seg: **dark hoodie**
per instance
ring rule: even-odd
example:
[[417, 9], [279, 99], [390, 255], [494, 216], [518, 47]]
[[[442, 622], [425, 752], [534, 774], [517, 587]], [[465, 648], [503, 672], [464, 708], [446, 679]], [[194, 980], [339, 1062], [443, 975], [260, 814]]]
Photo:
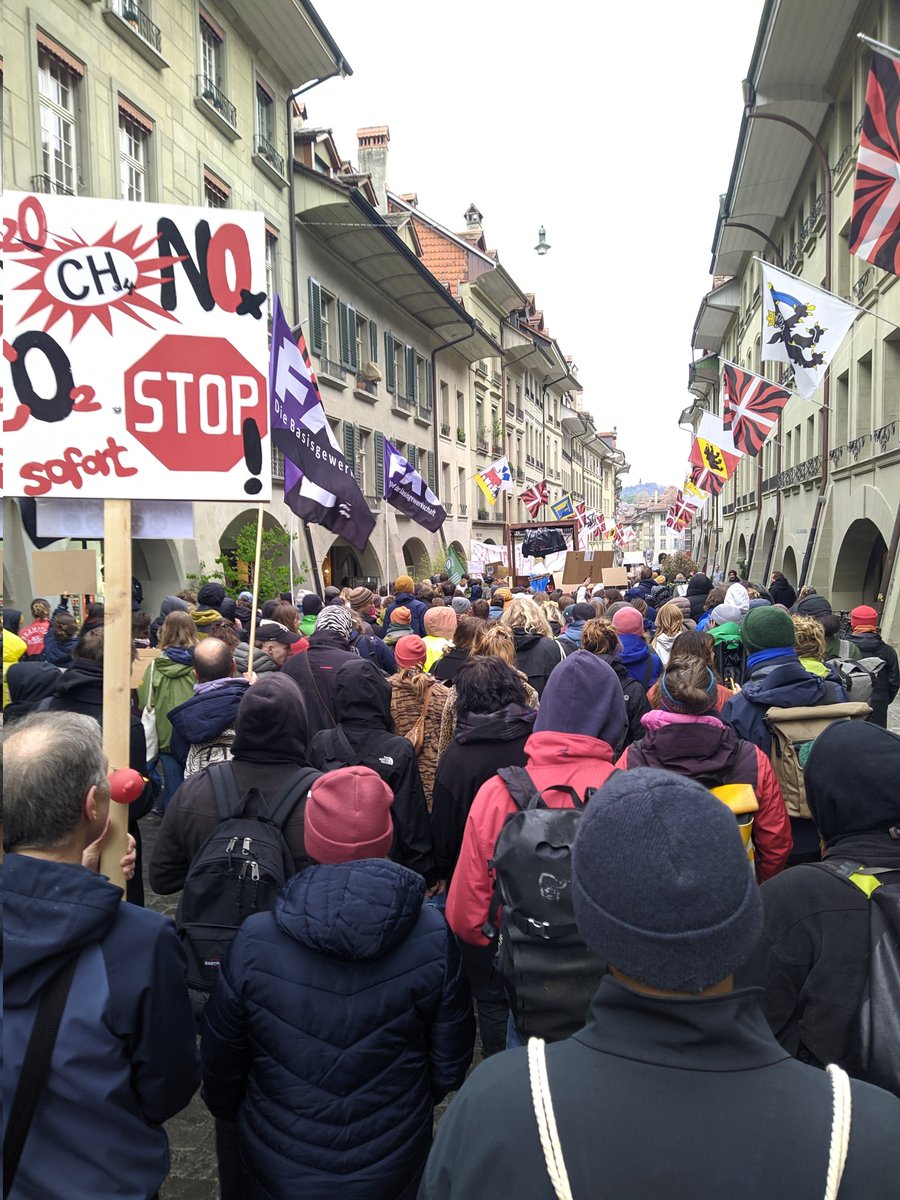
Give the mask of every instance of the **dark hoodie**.
[[644, 639], [632, 634], [619, 632], [620, 648], [619, 657], [628, 674], [642, 686], [646, 693], [662, 674], [662, 663], [658, 655], [652, 650]]
[[523, 628], [514, 628], [515, 649], [518, 669], [526, 675], [529, 683], [535, 690], [540, 698], [552, 670], [559, 665], [564, 651], [568, 653], [570, 648], [577, 649], [580, 644], [580, 631], [584, 623], [579, 624], [578, 645], [559, 647], [569, 632], [558, 642], [541, 634], [529, 632]]
[[707, 595], [712, 589], [713, 585], [710, 579], [703, 573], [696, 573], [687, 584], [686, 598], [690, 601], [690, 617], [696, 621], [703, 614]]
[[645, 731], [641, 721], [643, 715], [651, 710], [646, 691], [639, 681], [632, 677], [618, 655], [597, 655], [610, 666], [616, 675], [625, 698], [626, 710], [626, 723], [622, 741], [615, 748], [620, 750], [643, 738]]
[[159, 615], [152, 620], [150, 628], [150, 647], [157, 647], [159, 632], [167, 616], [174, 611], [186, 612], [190, 611], [189, 605], [179, 597], [173, 596], [168, 596], [161, 602]]
[[337, 629], [324, 628], [311, 634], [306, 652], [292, 655], [285, 664], [281, 673], [294, 681], [305, 699], [310, 740], [318, 731], [333, 729], [336, 720], [335, 705], [335, 692], [337, 673], [342, 666], [351, 661], [359, 661], [359, 656]]
[[426, 631], [424, 625], [424, 615], [428, 607], [424, 602], [407, 593], [401, 593], [394, 596], [394, 601], [385, 611], [381, 626], [382, 631], [387, 632], [393, 610], [398, 607], [405, 607], [409, 609], [411, 616], [410, 626], [413, 632], [424, 638]]
[[390, 857], [425, 877], [429, 884], [435, 883], [432, 844], [427, 807], [415, 752], [409, 739], [393, 734], [391, 707], [392, 689], [381, 670], [371, 661], [355, 657], [338, 669], [334, 693], [334, 711], [339, 730], [319, 731], [310, 742], [310, 763], [322, 771], [333, 770], [340, 766], [361, 765], [373, 769], [392, 790], [394, 797], [392, 808], [395, 827], [395, 840]]
[[[782, 1045], [795, 1056], [818, 1065], [835, 1062], [860, 1078], [865, 1078], [855, 1054], [853, 1031], [861, 992], [867, 976], [869, 901], [856, 886], [813, 864], [796, 866], [766, 883], [761, 889], [765, 918], [763, 934], [749, 963], [739, 972], [736, 984], [763, 986], [762, 1003], [767, 1019]], [[900, 883], [900, 737], [870, 724], [857, 721], [835, 723], [817, 738], [805, 768], [806, 798], [825, 847], [825, 860], [890, 870], [876, 877], [883, 883]]]
[[115, 1146], [115, 1194], [126, 1200], [144, 1200], [157, 1192], [170, 1167], [164, 1123], [188, 1103], [199, 1081], [195, 1031], [185, 980], [184, 956], [168, 917], [121, 902], [122, 890], [78, 864], [51, 862], [11, 853], [3, 863], [4, 921], [4, 1109], [7, 1114], [35, 1018], [40, 991], [56, 968], [74, 952], [80, 957], [58, 1033], [50, 1072], [15, 1180], [12, 1197], [57, 1196], [101, 1197], [112, 1194], [110, 1148]]
[[191, 746], [214, 741], [227, 729], [234, 727], [239, 706], [250, 683], [244, 678], [236, 677], [222, 681], [218, 687], [197, 694], [169, 711], [168, 717], [171, 727], [170, 751], [184, 768]]
[[434, 1104], [462, 1083], [471, 1057], [474, 1032], [471, 1004], [461, 973], [458, 952], [441, 913], [424, 903], [422, 878], [394, 863], [373, 859], [313, 867], [292, 879], [278, 897], [273, 910], [246, 920], [234, 941], [207, 1008], [203, 1045], [204, 1099], [215, 1117], [238, 1121], [238, 1137], [244, 1172], [239, 1191], [244, 1200], [269, 1200], [277, 1196], [340, 1197], [347, 1200], [413, 1196], [431, 1144]]
[[779, 604], [789, 609], [796, 601], [796, 591], [784, 576], [773, 580], [770, 584], [768, 589], [773, 604]]
[[23, 660], [9, 667], [7, 674], [7, 680], [11, 701], [3, 711], [4, 724], [8, 725], [28, 715], [36, 710], [41, 701], [53, 696], [60, 677], [59, 669], [45, 662], [28, 662]]
[[[283, 795], [300, 772], [308, 774], [306, 710], [297, 688], [282, 672], [263, 676], [245, 692], [238, 708], [232, 761], [238, 792], [248, 798], [247, 815], [257, 815], [266, 803]], [[187, 777], [170, 801], [158, 833], [148, 873], [152, 888], [162, 895], [180, 891], [194, 856], [220, 820], [208, 768]], [[297, 871], [308, 864], [303, 835], [303, 802], [299, 803], [288, 817], [283, 833]]]
[[433, 664], [429, 673], [442, 683], [451, 684], [459, 670], [469, 659], [469, 650], [465, 648], [459, 648], [454, 646]]
[[870, 702], [873, 711], [868, 721], [883, 728], [887, 727], [888, 708], [900, 689], [900, 675], [897, 652], [885, 642], [875, 630], [848, 634], [849, 642], [857, 647], [861, 657], [876, 657], [884, 660], [885, 666], [875, 677]]

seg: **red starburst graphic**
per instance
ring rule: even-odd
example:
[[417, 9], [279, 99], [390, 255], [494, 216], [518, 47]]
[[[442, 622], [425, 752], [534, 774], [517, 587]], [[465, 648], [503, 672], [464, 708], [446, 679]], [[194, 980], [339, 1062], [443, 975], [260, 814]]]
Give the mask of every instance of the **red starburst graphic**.
[[178, 322], [175, 316], [142, 292], [160, 286], [162, 269], [182, 260], [180, 256], [141, 257], [157, 243], [157, 234], [140, 243], [141, 229], [136, 229], [117, 238], [114, 225], [92, 244], [76, 234], [71, 237], [50, 234], [47, 245], [40, 248], [31, 247], [33, 255], [19, 261], [33, 272], [29, 279], [17, 285], [16, 290], [33, 291], [39, 293], [21, 318], [22, 322], [48, 309], [44, 331], [48, 331], [68, 313], [72, 318], [74, 339], [93, 316], [111, 335], [113, 328], [113, 312], [117, 311], [150, 328], [155, 327], [141, 315], [141, 311]]

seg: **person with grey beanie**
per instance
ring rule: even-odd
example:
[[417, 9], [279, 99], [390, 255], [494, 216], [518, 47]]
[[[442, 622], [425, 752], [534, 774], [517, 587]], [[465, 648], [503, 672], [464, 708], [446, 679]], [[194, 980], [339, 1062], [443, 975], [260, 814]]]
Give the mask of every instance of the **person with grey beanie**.
[[792, 1059], [771, 1034], [755, 988], [735, 989], [733, 975], [749, 959], [762, 927], [762, 903], [734, 817], [726, 805], [694, 780], [645, 768], [615, 774], [588, 800], [572, 853], [572, 891], [578, 931], [586, 944], [608, 963], [583, 1030], [546, 1048], [541, 1041], [485, 1060], [460, 1091], [440, 1124], [418, 1200], [493, 1200], [502, 1194], [530, 1200], [558, 1197], [629, 1196], [633, 1200], [688, 1200], [715, 1193], [737, 1200], [779, 1196], [811, 1200], [840, 1195], [841, 1200], [889, 1200], [900, 1176], [900, 1099], [831, 1068], [825, 1072]]

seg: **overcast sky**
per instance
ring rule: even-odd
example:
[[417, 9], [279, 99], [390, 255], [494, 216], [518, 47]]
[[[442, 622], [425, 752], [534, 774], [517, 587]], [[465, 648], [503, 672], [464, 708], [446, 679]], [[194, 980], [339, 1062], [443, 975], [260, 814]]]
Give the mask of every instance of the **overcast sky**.
[[[463, 214], [472, 201], [483, 213], [486, 240], [523, 290], [535, 292], [553, 336], [577, 364], [585, 404], [603, 429], [615, 427], [632, 469], [626, 481], [681, 482], [690, 440], [675, 424], [686, 403], [691, 331], [701, 298], [711, 285], [709, 262], [719, 196], [727, 187], [742, 113], [741, 82], [747, 73], [763, 0], [697, 0], [681, 5], [659, 0], [632, 5], [587, 5], [581, 0], [462, 3], [458, 0], [313, 0], [355, 72], [349, 79], [328, 81], [306, 96], [311, 124], [333, 127], [340, 154], [356, 163], [356, 129], [381, 123], [391, 126], [388, 183], [395, 192], [417, 192], [421, 209], [455, 231], [464, 228]], [[552, 250], [542, 259], [533, 250], [542, 223]]]

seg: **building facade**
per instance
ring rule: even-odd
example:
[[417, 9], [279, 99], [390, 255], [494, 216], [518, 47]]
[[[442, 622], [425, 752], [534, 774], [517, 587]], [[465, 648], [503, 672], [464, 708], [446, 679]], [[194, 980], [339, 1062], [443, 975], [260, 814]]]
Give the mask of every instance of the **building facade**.
[[[807, 582], [831, 599], [836, 611], [862, 602], [883, 604], [883, 625], [894, 640], [900, 639], [900, 578], [892, 565], [900, 524], [900, 286], [898, 278], [848, 253], [857, 146], [864, 108], [869, 52], [856, 36], [859, 31], [890, 45], [900, 45], [900, 4], [893, 0], [846, 3], [835, 0], [796, 0], [790, 5], [766, 4], [744, 91], [747, 104], [739, 133], [732, 174], [716, 226], [712, 262], [713, 287], [701, 303], [694, 329], [690, 385], [695, 399], [681, 419], [696, 428], [704, 411], [721, 413], [720, 377], [723, 358], [779, 382], [780, 365], [762, 362], [763, 301], [759, 257], [849, 300], [861, 310], [812, 400], [793, 396], [758, 458], [745, 457], [723, 491], [692, 525], [692, 548], [702, 565], [736, 569], [760, 581], [779, 569], [796, 587]], [[818, 30], [814, 46], [808, 30]]]

